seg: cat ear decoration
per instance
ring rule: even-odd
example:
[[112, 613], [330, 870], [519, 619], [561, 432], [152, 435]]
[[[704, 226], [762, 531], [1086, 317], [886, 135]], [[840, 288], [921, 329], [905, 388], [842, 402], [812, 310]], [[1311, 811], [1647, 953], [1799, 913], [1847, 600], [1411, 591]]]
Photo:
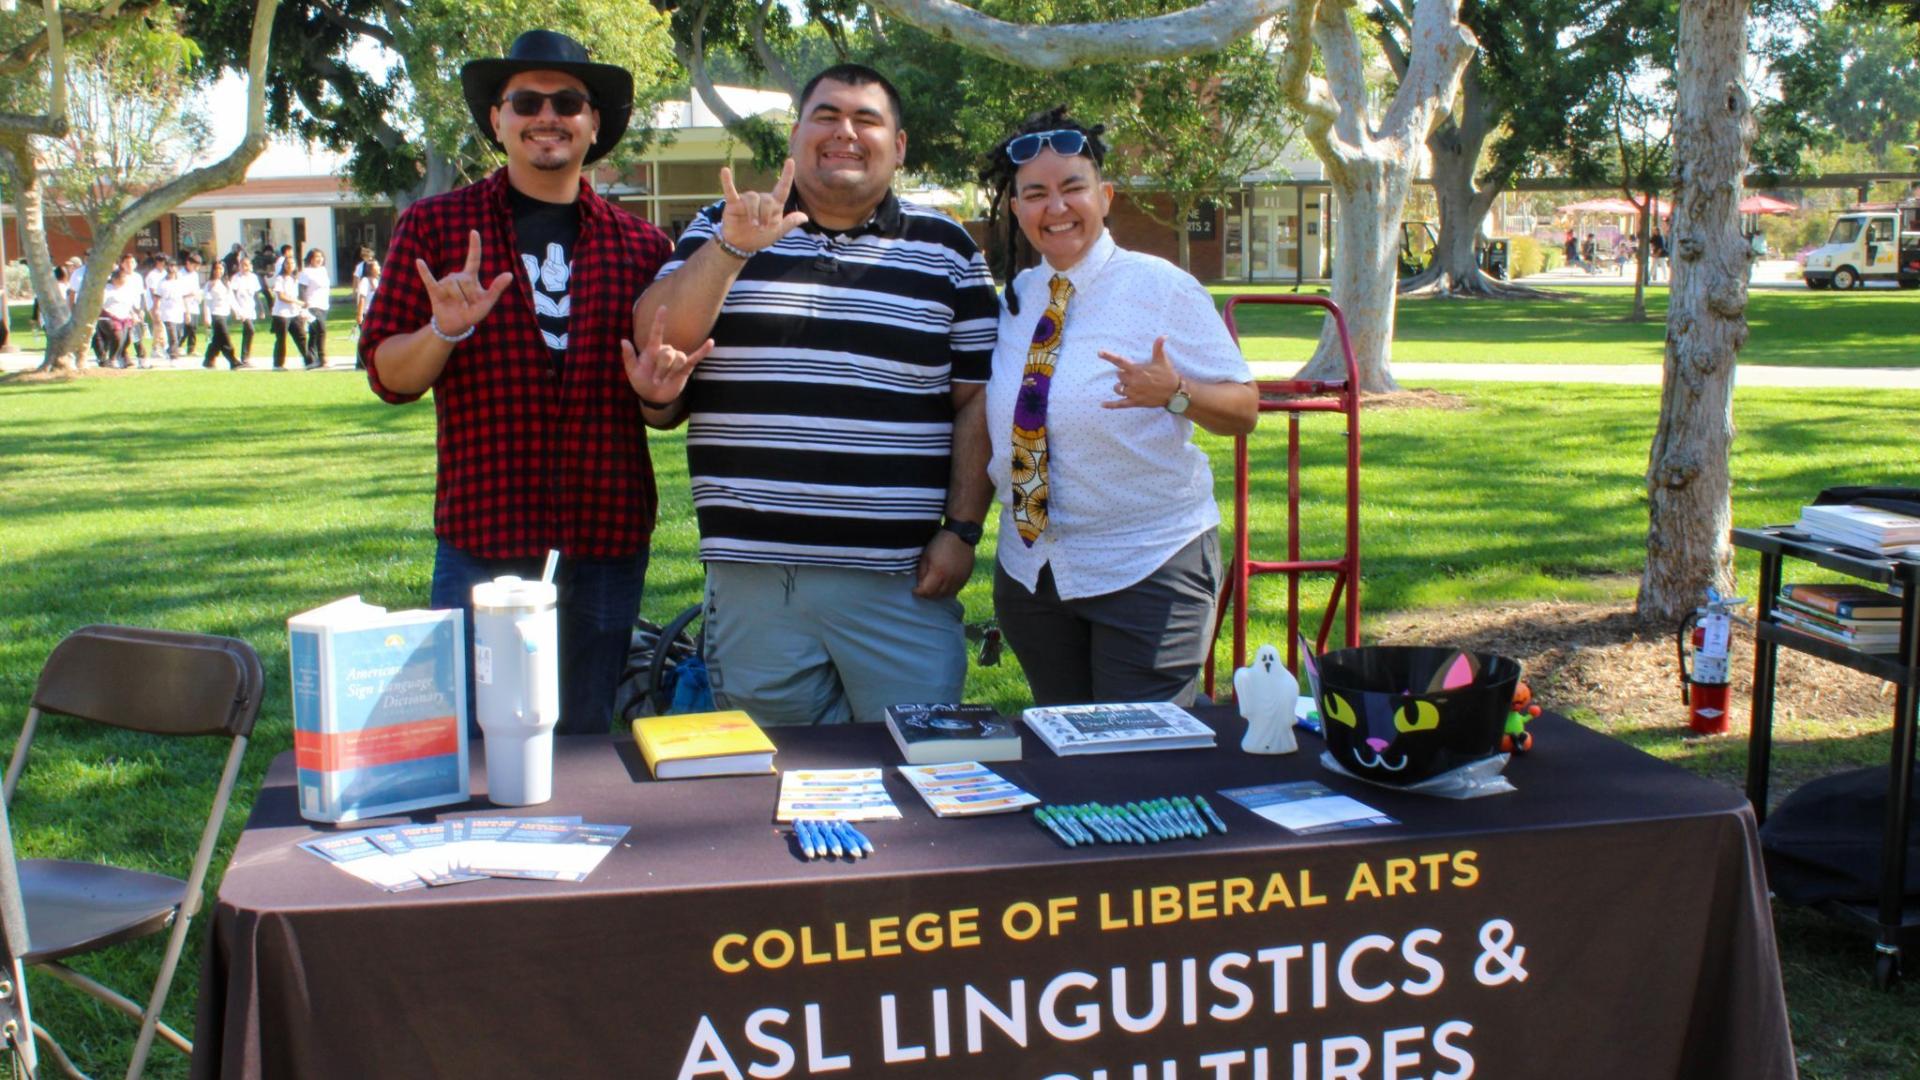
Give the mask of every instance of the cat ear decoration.
[[1426, 690], [1430, 694], [1456, 689], [1471, 685], [1479, 674], [1480, 665], [1471, 653], [1457, 650], [1437, 669]]
[[1317, 706], [1320, 700], [1319, 674], [1316, 659], [1311, 644], [1303, 633], [1297, 636], [1297, 644], [1304, 674], [1304, 683]]

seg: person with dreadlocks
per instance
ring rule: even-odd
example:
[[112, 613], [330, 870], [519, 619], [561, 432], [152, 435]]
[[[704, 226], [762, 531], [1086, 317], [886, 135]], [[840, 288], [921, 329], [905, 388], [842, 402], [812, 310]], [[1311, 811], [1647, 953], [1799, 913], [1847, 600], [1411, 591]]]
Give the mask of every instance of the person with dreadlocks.
[[1103, 127], [1083, 127], [1060, 108], [1037, 114], [995, 148], [981, 177], [990, 194], [989, 231], [996, 233], [999, 278], [1007, 280], [986, 402], [991, 478], [1002, 506], [994, 589], [997, 618], [1039, 704], [1144, 701], [1191, 703], [1209, 642], [1220, 570], [1217, 508], [1208, 458], [1191, 440], [1194, 425], [1223, 436], [1245, 434], [1256, 426], [1258, 401], [1251, 374], [1204, 287], [1164, 259], [1119, 248], [1104, 225], [1114, 190], [1103, 178]]

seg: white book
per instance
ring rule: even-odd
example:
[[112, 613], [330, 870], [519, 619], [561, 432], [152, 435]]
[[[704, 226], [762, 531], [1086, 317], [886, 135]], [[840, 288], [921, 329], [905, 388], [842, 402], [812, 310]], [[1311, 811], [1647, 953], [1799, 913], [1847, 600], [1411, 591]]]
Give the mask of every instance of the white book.
[[390, 611], [350, 596], [288, 619], [296, 770], [301, 815], [315, 822], [344, 822], [466, 801], [469, 797], [464, 625], [460, 611]]
[[1024, 710], [1022, 720], [1057, 755], [1152, 751], [1214, 747], [1215, 732], [1181, 707], [1167, 702], [1149, 702], [1037, 707]]
[[1015, 811], [1039, 803], [1038, 799], [979, 763], [970, 761], [898, 766], [899, 772], [917, 791], [936, 815], [942, 817], [968, 816]]
[[1892, 511], [1859, 506], [1834, 504], [1802, 507], [1801, 522], [1803, 526], [1852, 535], [1871, 542], [1872, 546], [1898, 546], [1920, 542], [1920, 518]]

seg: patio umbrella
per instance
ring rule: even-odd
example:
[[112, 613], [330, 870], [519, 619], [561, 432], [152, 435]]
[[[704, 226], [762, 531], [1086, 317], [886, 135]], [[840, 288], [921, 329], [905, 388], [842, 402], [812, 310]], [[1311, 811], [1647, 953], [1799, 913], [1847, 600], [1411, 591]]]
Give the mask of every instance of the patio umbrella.
[[1745, 214], [1786, 214], [1796, 212], [1798, 207], [1791, 203], [1763, 194], [1755, 193], [1744, 198], [1738, 205], [1738, 212]]
[[1638, 212], [1631, 202], [1619, 197], [1601, 197], [1565, 205], [1558, 208], [1561, 213], [1631, 214]]

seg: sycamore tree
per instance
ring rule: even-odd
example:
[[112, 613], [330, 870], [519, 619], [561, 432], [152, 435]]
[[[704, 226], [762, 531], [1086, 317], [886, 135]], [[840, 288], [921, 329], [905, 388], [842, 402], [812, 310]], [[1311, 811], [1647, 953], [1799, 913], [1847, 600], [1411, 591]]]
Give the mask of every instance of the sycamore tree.
[[[1282, 33], [1276, 75], [1290, 104], [1301, 114], [1306, 138], [1322, 162], [1339, 205], [1332, 296], [1346, 313], [1365, 390], [1395, 390], [1390, 361], [1401, 219], [1421, 145], [1452, 108], [1462, 72], [1476, 47], [1473, 35], [1459, 20], [1459, 0], [1417, 0], [1410, 19], [1406, 71], [1391, 94], [1375, 95], [1368, 84], [1359, 5], [1349, 0], [1214, 0], [1166, 16], [1059, 25], [1011, 22], [948, 0], [874, 0], [879, 8], [1001, 62], [1043, 71], [1059, 71], [1090, 63], [1140, 64], [1221, 50], [1275, 17]], [[1330, 321], [1302, 375], [1309, 378], [1342, 378], [1345, 370], [1338, 338]]]
[[1709, 585], [1730, 593], [1733, 582], [1730, 452], [1733, 435], [1732, 390], [1736, 357], [1746, 338], [1747, 275], [1751, 250], [1740, 231], [1738, 205], [1755, 131], [1745, 66], [1749, 9], [1747, 0], [1682, 0], [1674, 73], [1676, 107], [1673, 126], [1675, 188], [1669, 247], [1673, 270], [1660, 413], [1646, 475], [1649, 518], [1647, 558], [1635, 606], [1643, 618], [1671, 623], [1701, 603]]
[[[583, 41], [595, 60], [627, 67], [635, 77], [634, 119], [626, 137], [606, 162], [615, 167], [636, 160], [653, 138], [652, 117], [677, 76], [664, 17], [651, 8], [621, 0], [286, 0], [277, 6], [268, 117], [272, 128], [347, 154], [349, 177], [356, 190], [387, 196], [398, 207], [467, 182], [499, 166], [504, 159], [478, 133], [461, 95], [459, 69], [468, 59], [503, 55], [514, 38], [529, 28], [556, 27]], [[213, 65], [232, 68], [244, 63], [245, 0], [189, 0], [189, 26]]]
[[69, 127], [64, 137], [44, 139], [47, 199], [60, 216], [56, 227], [79, 239], [76, 221], [85, 221], [89, 237], [139, 195], [176, 175], [206, 151], [212, 137], [204, 112], [192, 107], [194, 95], [188, 68], [199, 51], [190, 40], [151, 20], [143, 32], [100, 36], [75, 44], [69, 67]]
[[[1064, 103], [1084, 124], [1104, 123], [1110, 152], [1105, 172], [1150, 217], [1172, 228], [1178, 240], [1178, 261], [1184, 269], [1192, 264], [1186, 222], [1202, 203], [1238, 189], [1245, 174], [1270, 165], [1294, 132], [1295, 122], [1279, 80], [1275, 41], [1270, 35], [1256, 34], [1239, 38], [1220, 51], [1134, 64], [1088, 64], [1061, 71], [1037, 72], [988, 58], [971, 57], [948, 96], [962, 100], [956, 115], [974, 168], [1022, 117]], [[1053, 17], [1078, 22], [1162, 14], [1168, 6], [1163, 0], [1072, 0], [1045, 8]], [[1008, 20], [1031, 16], [1041, 8], [1031, 0], [1000, 0], [981, 9]]]
[[[1603, 114], [1581, 107], [1616, 73], [1632, 68], [1671, 18], [1671, 0], [1462, 0], [1461, 17], [1481, 46], [1464, 74], [1458, 106], [1443, 118], [1427, 141], [1439, 218], [1438, 237], [1431, 265], [1401, 284], [1402, 294], [1533, 298], [1549, 295], [1533, 288], [1496, 281], [1480, 271], [1475, 244], [1496, 198], [1519, 178], [1543, 173], [1550, 166], [1561, 176], [1590, 180], [1605, 174], [1604, 160], [1587, 151], [1603, 142]], [[1405, 76], [1412, 23], [1411, 0], [1385, 0], [1374, 10], [1373, 23], [1382, 52], [1397, 75]]]
[[247, 124], [244, 138], [228, 155], [208, 165], [190, 169], [143, 192], [102, 223], [95, 234], [82, 289], [71, 309], [54, 277], [45, 224], [46, 180], [41, 168], [42, 141], [64, 138], [72, 129], [67, 78], [69, 37], [148, 32], [165, 5], [107, 2], [76, 12], [64, 12], [58, 0], [44, 0], [39, 20], [9, 17], [0, 22], [0, 33], [8, 34], [0, 58], [0, 88], [0, 166], [17, 201], [23, 245], [48, 332], [44, 369], [73, 369], [90, 339], [113, 262], [139, 231], [197, 193], [238, 182], [266, 144], [265, 100], [267, 60], [275, 0], [255, 0], [247, 51]]

